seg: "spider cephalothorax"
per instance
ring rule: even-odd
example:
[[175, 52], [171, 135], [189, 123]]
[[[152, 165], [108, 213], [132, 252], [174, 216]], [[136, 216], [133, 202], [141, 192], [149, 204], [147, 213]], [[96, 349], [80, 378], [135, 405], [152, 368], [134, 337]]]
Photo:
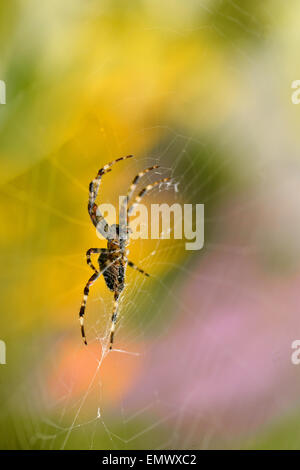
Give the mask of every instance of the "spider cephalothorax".
[[[88, 265], [95, 271], [87, 283], [84, 289], [84, 295], [79, 314], [80, 318], [82, 336], [85, 344], [87, 344], [84, 328], [84, 319], [85, 309], [90, 287], [102, 274], [106, 284], [109, 289], [114, 292], [114, 304], [112, 316], [112, 323], [110, 335], [110, 349], [112, 349], [115, 327], [117, 319], [119, 300], [120, 295], [124, 288], [126, 270], [127, 265], [144, 275], [149, 276], [146, 272], [139, 268], [127, 258], [129, 239], [131, 230], [127, 222], [133, 209], [148, 192], [154, 187], [169, 180], [171, 178], [164, 178], [154, 183], [147, 186], [136, 196], [131, 205], [130, 204], [139, 179], [145, 174], [159, 166], [155, 165], [144, 170], [137, 175], [130, 186], [121, 209], [120, 224], [109, 225], [104, 218], [95, 202], [99, 189], [102, 176], [111, 171], [111, 166], [117, 162], [132, 157], [132, 155], [119, 158], [109, 163], [99, 170], [97, 176], [89, 185], [89, 194], [88, 211], [94, 225], [101, 234], [107, 241], [107, 248], [90, 248], [86, 254]], [[99, 270], [92, 264], [91, 255], [96, 253], [100, 254], [98, 260]]]

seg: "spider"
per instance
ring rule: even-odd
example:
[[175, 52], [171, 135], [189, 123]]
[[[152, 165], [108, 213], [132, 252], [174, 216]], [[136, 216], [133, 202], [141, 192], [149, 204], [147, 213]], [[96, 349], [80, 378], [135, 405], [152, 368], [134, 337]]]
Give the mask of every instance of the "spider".
[[[149, 277], [148, 273], [141, 269], [132, 262], [128, 260], [127, 256], [128, 252], [127, 247], [129, 243], [130, 233], [130, 226], [126, 223], [134, 208], [149, 191], [158, 185], [170, 180], [170, 178], [165, 178], [148, 185], [132, 200], [133, 194], [140, 179], [147, 173], [160, 167], [157, 165], [152, 166], [137, 174], [133, 180], [128, 190], [127, 194], [121, 207], [119, 224], [109, 225], [104, 218], [95, 202], [98, 194], [102, 176], [111, 171], [111, 167], [116, 163], [129, 158], [133, 158], [132, 154], [112, 161], [99, 170], [95, 179], [90, 182], [89, 190], [88, 212], [94, 225], [101, 234], [107, 241], [107, 248], [91, 248], [87, 250], [86, 255], [87, 264], [92, 268], [94, 272], [85, 286], [79, 314], [81, 329], [81, 334], [85, 345], [87, 345], [87, 341], [84, 328], [84, 318], [87, 300], [90, 289], [102, 273], [107, 286], [114, 294], [114, 302], [111, 320], [110, 339], [110, 344], [109, 348], [111, 351], [114, 339], [114, 335], [117, 319], [120, 296], [124, 288], [125, 282], [125, 277], [127, 265], [144, 275]], [[91, 257], [92, 254], [100, 254], [98, 258], [99, 270], [92, 264]], [[124, 227], [124, 223], [120, 224], [121, 219], [126, 221]]]

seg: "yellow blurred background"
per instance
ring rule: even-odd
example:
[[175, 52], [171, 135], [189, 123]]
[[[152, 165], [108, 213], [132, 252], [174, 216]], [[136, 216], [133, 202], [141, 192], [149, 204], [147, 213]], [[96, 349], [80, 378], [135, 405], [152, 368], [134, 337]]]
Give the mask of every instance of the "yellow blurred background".
[[[291, 83], [300, 77], [300, 60], [297, 48], [300, 6], [296, 0], [239, 1], [233, 0], [150, 1], [64, 0], [15, 0], [0, 3], [0, 79], [6, 82], [6, 104], [0, 104], [1, 310], [0, 337], [7, 345], [7, 365], [0, 365], [0, 449], [96, 448], [299, 448], [300, 370], [290, 362], [291, 343], [300, 334], [298, 285], [300, 280], [299, 157], [300, 107], [291, 102]], [[146, 202], [205, 203], [205, 247], [200, 252], [186, 252], [183, 243], [174, 240], [134, 241], [130, 247], [130, 258], [153, 276], [150, 280], [128, 270], [126, 291], [121, 304], [121, 318], [116, 334], [116, 351], [103, 359], [102, 341], [111, 316], [112, 296], [101, 279], [94, 287], [87, 305], [87, 333], [91, 343], [85, 350], [80, 335], [78, 315], [84, 285], [91, 273], [84, 258], [87, 248], [105, 245], [97, 237], [87, 212], [88, 184], [108, 161], [132, 153], [136, 158], [117, 164], [102, 182], [100, 201], [116, 203], [138, 171], [156, 163], [161, 164], [163, 177], [171, 175], [179, 187], [153, 192]], [[228, 375], [219, 371], [229, 363]], [[273, 406], [264, 414], [266, 402]]]

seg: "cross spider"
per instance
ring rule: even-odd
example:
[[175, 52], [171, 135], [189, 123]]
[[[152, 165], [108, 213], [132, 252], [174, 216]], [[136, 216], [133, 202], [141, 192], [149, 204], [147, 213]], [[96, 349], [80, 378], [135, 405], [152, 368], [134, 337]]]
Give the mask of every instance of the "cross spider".
[[[121, 209], [120, 219], [125, 220], [125, 228], [119, 223], [110, 226], [105, 220], [98, 207], [95, 201], [98, 194], [102, 176], [111, 171], [111, 167], [117, 162], [133, 157], [133, 155], [128, 155], [117, 159], [107, 164], [99, 170], [96, 177], [89, 185], [89, 194], [88, 211], [92, 221], [102, 235], [107, 241], [107, 248], [90, 248], [86, 254], [87, 264], [95, 271], [88, 281], [84, 289], [84, 294], [79, 314], [83, 341], [87, 345], [84, 327], [84, 317], [87, 300], [89, 293], [90, 286], [103, 274], [106, 285], [110, 290], [114, 292], [114, 303], [112, 317], [111, 319], [112, 323], [110, 331], [110, 349], [111, 351], [114, 338], [114, 334], [117, 318], [119, 301], [120, 295], [124, 288], [125, 276], [127, 265], [148, 277], [150, 275], [138, 267], [127, 258], [128, 250], [126, 249], [129, 243], [130, 231], [129, 225], [127, 221], [134, 208], [140, 201], [151, 189], [160, 184], [170, 180], [170, 178], [164, 178], [146, 186], [134, 199], [130, 207], [129, 206], [138, 182], [142, 176], [154, 169], [158, 168], [158, 164], [144, 170], [135, 177], [130, 186]], [[91, 260], [91, 254], [101, 253], [98, 258], [99, 270], [96, 269]]]

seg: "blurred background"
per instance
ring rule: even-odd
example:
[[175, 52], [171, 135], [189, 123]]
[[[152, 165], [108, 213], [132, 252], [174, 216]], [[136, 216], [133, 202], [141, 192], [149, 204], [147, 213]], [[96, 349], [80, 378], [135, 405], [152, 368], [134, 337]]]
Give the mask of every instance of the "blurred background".
[[[300, 219], [298, 206], [300, 199], [300, 105], [292, 104], [292, 82], [300, 78], [300, 59], [298, 50], [300, 3], [296, 0], [252, 0], [128, 1], [88, 0], [11, 0], [0, 5], [0, 79], [6, 82], [6, 104], [0, 104], [1, 309], [0, 338], [6, 345], [6, 365], [0, 365], [0, 449], [150, 449], [271, 448], [298, 449], [300, 445], [300, 367], [291, 362], [293, 340], [300, 339]], [[103, 357], [103, 346], [110, 323], [112, 296], [101, 279], [91, 290], [86, 312], [87, 348], [81, 342], [78, 314], [84, 286], [92, 273], [85, 260], [86, 249], [105, 245], [96, 234], [87, 212], [88, 184], [106, 162], [131, 153], [136, 158], [117, 164], [102, 182], [100, 202], [116, 203], [138, 171], [158, 162], [162, 176], [172, 175], [174, 185], [153, 192], [146, 202], [205, 203], [205, 245], [201, 251], [186, 251], [180, 240], [136, 240], [130, 244], [130, 258], [153, 276], [149, 279], [129, 270], [115, 340], [115, 351]]]

